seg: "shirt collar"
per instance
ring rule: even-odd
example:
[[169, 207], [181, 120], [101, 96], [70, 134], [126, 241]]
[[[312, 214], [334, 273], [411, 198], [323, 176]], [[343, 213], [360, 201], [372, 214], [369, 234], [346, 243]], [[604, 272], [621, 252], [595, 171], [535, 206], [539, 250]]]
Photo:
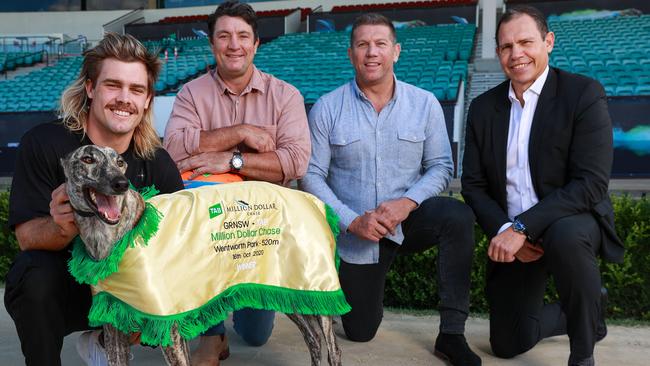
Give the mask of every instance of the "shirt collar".
[[[250, 82], [242, 92], [241, 95], [247, 94], [253, 90], [256, 90], [262, 93], [266, 93], [266, 86], [262, 78], [261, 72], [254, 64], [250, 66], [253, 68], [253, 73]], [[223, 80], [219, 75], [216, 68], [212, 72], [212, 76], [216, 83], [219, 90], [221, 94], [226, 94], [227, 91], [230, 94], [234, 94], [228, 87]]]
[[[524, 99], [529, 92], [533, 92], [538, 96], [540, 95], [544, 84], [548, 76], [549, 70], [549, 66], [547, 65], [544, 71], [526, 91], [524, 91]], [[512, 82], [510, 82], [509, 89], [509, 99], [513, 102], [517, 101], [516, 95], [512, 86]]]
[[[366, 100], [368, 99], [363, 92], [359, 87], [356, 81], [356, 77], [354, 78], [353, 78], [351, 82], [353, 91], [356, 96], [361, 99]], [[396, 74], [393, 74], [393, 78], [395, 87], [394, 89], [394, 93], [390, 101], [389, 100], [389, 104], [398, 98], [401, 93], [401, 88], [395, 75]]]

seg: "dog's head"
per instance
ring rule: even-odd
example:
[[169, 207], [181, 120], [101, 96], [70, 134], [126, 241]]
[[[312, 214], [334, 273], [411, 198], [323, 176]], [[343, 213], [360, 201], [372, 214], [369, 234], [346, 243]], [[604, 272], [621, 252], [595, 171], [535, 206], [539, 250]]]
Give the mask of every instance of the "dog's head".
[[124, 194], [129, 190], [129, 182], [125, 175], [127, 164], [119, 154], [111, 148], [92, 145], [87, 145], [79, 148], [69, 154], [61, 160], [67, 182], [67, 191], [73, 209], [79, 214], [83, 216], [95, 215], [105, 223], [111, 225], [119, 223], [124, 204]]

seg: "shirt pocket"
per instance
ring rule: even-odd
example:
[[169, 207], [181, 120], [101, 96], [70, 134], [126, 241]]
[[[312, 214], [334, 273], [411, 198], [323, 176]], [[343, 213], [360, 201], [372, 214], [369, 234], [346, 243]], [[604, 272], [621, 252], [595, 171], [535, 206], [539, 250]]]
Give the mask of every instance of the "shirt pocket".
[[331, 154], [331, 164], [341, 168], [358, 168], [361, 157], [361, 143], [360, 132], [357, 128], [351, 127], [353, 128], [337, 129], [333, 130], [330, 136]]
[[422, 165], [423, 153], [425, 137], [424, 131], [420, 131], [404, 128], [400, 128], [398, 131], [398, 157], [399, 159], [398, 166], [406, 170], [421, 169]]

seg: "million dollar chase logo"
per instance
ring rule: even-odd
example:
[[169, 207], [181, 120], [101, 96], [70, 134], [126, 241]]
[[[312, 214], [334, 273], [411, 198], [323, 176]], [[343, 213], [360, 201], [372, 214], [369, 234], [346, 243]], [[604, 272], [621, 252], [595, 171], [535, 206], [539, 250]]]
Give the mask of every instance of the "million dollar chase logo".
[[241, 200], [237, 200], [231, 205], [227, 205], [225, 209], [226, 212], [232, 212], [255, 211], [277, 210], [276, 204], [274, 202], [268, 203], [260, 203], [250, 204], [245, 201]]

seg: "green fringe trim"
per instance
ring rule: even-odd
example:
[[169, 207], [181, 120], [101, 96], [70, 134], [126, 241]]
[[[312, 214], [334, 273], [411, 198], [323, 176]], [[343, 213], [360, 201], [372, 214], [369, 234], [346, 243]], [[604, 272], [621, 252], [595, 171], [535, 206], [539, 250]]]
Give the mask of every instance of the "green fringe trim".
[[[336, 213], [333, 208], [326, 204], [325, 203], [326, 218], [331, 231], [334, 237], [335, 243], [338, 236], [340, 232], [339, 223], [340, 219]], [[338, 254], [338, 245], [336, 245], [335, 254], [335, 264], [337, 272], [338, 272], [340, 264], [340, 258]]]
[[294, 313], [310, 315], [343, 315], [352, 309], [346, 301], [342, 290], [328, 292], [295, 290], [272, 286], [256, 284], [240, 284], [229, 288], [206, 304], [196, 309], [184, 313], [167, 316], [157, 316], [144, 313], [130, 306], [107, 292], [98, 293], [93, 298], [93, 302], [89, 315], [89, 322], [91, 326], [101, 326], [108, 323], [125, 333], [141, 332], [141, 344], [169, 346], [171, 342], [170, 331], [175, 323], [178, 327], [179, 333], [185, 339], [193, 339], [211, 327], [226, 319], [229, 313], [246, 307], [271, 310], [284, 313]]
[[335, 240], [338, 236], [340, 232], [339, 223], [340, 219], [333, 209], [329, 205], [325, 204], [326, 218], [331, 231], [333, 235]]
[[131, 188], [139, 193], [145, 201], [146, 201], [155, 196], [161, 192], [159, 190], [155, 188], [155, 185], [144, 187], [138, 190], [134, 186], [130, 185]]
[[[74, 239], [71, 258], [68, 263], [68, 270], [79, 283], [85, 284], [96, 285], [99, 280], [102, 280], [117, 271], [126, 250], [134, 247], [137, 240], [142, 238], [141, 245], [146, 246], [151, 238], [157, 233], [163, 214], [159, 211], [151, 204], [147, 202], [143, 213], [137, 225], [123, 236], [114, 246], [110, 254], [105, 258], [98, 261], [94, 259], [86, 252], [84, 243], [79, 236]], [[145, 200], [154, 196], [159, 192], [152, 186], [141, 189], [140, 193]]]

